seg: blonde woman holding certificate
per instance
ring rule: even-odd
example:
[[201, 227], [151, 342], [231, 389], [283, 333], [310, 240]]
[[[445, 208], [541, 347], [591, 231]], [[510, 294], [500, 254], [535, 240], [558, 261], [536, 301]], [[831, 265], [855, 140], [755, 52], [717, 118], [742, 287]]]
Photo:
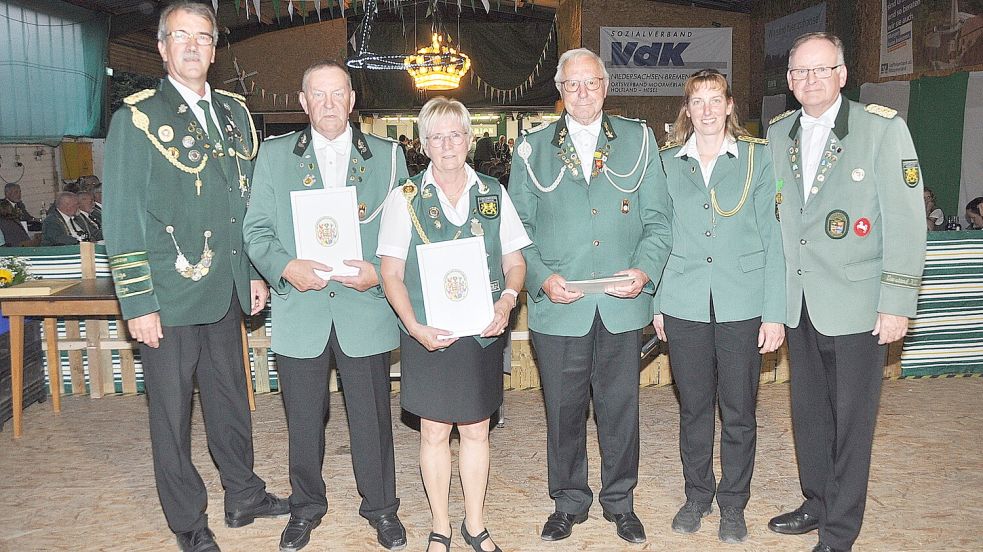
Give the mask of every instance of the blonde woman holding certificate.
[[[448, 512], [448, 495], [451, 476], [450, 432], [456, 423], [460, 436], [459, 471], [465, 498], [465, 519], [461, 525], [462, 538], [476, 551], [498, 551], [484, 524], [483, 507], [489, 468], [489, 417], [502, 405], [502, 375], [503, 335], [525, 275], [525, 264], [520, 251], [531, 243], [505, 189], [493, 178], [475, 172], [466, 162], [471, 138], [470, 115], [464, 104], [438, 96], [424, 104], [418, 119], [421, 143], [431, 162], [427, 169], [390, 193], [382, 216], [378, 252], [385, 292], [401, 322], [401, 407], [421, 418], [420, 468], [432, 513], [433, 527], [428, 540], [428, 552], [448, 552], [451, 547], [451, 527]], [[491, 293], [494, 304], [494, 318], [478, 337], [449, 338], [451, 332], [427, 325], [417, 252], [418, 245], [479, 236], [484, 241], [491, 284], [489, 291], [469, 287], [467, 293]], [[467, 286], [454, 287], [459, 292]]]

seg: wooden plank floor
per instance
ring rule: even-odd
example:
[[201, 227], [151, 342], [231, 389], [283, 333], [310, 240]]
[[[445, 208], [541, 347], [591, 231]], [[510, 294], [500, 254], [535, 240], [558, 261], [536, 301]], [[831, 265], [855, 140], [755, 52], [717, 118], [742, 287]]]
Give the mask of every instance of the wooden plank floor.
[[[587, 522], [577, 527], [571, 539], [551, 544], [538, 540], [541, 523], [552, 510], [546, 487], [545, 431], [542, 400], [539, 391], [506, 391], [507, 426], [492, 433], [492, 471], [487, 500], [487, 525], [505, 551], [571, 552], [584, 550], [759, 551], [810, 551], [817, 536], [782, 536], [770, 533], [765, 526], [771, 516], [797, 506], [800, 501], [788, 412], [788, 385], [762, 385], [758, 407], [759, 435], [751, 501], [746, 512], [751, 538], [743, 545], [724, 545], [716, 539], [717, 513], [710, 514], [699, 533], [687, 537], [672, 533], [668, 526], [683, 497], [677, 440], [678, 406], [672, 388], [642, 388], [642, 462], [635, 509], [647, 527], [649, 542], [632, 546], [617, 540], [596, 503]], [[144, 396], [108, 396], [99, 400], [66, 396], [61, 415], [52, 414], [49, 403], [31, 406], [25, 413], [25, 437], [14, 442], [9, 423], [0, 434], [0, 551], [177, 550], [159, 507], [153, 481]], [[873, 453], [874, 459], [865, 526], [855, 551], [983, 551], [983, 505], [983, 378], [952, 379], [886, 381]], [[333, 393], [324, 470], [330, 509], [307, 551], [380, 551], [368, 526], [357, 514], [358, 498], [351, 471], [346, 423], [340, 397]], [[284, 520], [262, 520], [238, 530], [224, 528], [220, 482], [207, 453], [200, 410], [196, 408], [193, 430], [195, 460], [209, 489], [211, 525], [225, 551], [275, 550]], [[418, 432], [394, 419], [400, 515], [409, 530], [410, 551], [424, 549], [430, 521], [418, 469]], [[258, 395], [255, 417], [256, 471], [276, 494], [288, 495], [286, 430], [280, 395]], [[464, 510], [457, 477], [452, 481], [452, 519], [459, 525]], [[592, 481], [597, 491], [599, 459], [591, 422], [589, 448]], [[453, 550], [466, 550], [455, 526]]]

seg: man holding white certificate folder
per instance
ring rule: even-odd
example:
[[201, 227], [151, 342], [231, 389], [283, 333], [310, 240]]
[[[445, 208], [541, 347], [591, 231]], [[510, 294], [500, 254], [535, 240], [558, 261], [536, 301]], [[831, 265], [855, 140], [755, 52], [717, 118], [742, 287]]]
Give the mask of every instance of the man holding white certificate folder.
[[[247, 251], [272, 288], [272, 339], [288, 423], [291, 518], [281, 536], [280, 551], [302, 549], [328, 509], [322, 471], [325, 439], [324, 430], [329, 401], [328, 376], [330, 359], [334, 356], [343, 383], [351, 440], [351, 452], [357, 487], [362, 499], [359, 512], [376, 530], [379, 543], [389, 550], [406, 546], [406, 533], [396, 514], [399, 504], [396, 494], [390, 399], [389, 353], [399, 345], [396, 320], [381, 289], [376, 246], [384, 198], [407, 176], [404, 154], [396, 142], [364, 134], [347, 121], [356, 100], [346, 68], [334, 62], [318, 62], [306, 70], [299, 99], [312, 124], [303, 131], [267, 140], [262, 146], [255, 171], [251, 203], [243, 223]], [[301, 215], [295, 219], [297, 193], [319, 190], [344, 190], [345, 186], [356, 189], [356, 202], [346, 224], [335, 205], [326, 204], [320, 217]], [[361, 258], [344, 260], [341, 267], [298, 257], [296, 241], [311, 240], [325, 247], [349, 245], [360, 237]], [[356, 275], [343, 277], [333, 274], [340, 268]], [[360, 236], [352, 236], [354, 227], [360, 229]]]

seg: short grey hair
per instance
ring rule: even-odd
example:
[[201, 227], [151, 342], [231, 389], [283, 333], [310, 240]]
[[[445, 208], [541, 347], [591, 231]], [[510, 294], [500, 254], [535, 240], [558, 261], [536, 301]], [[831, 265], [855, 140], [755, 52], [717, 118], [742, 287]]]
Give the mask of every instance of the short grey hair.
[[57, 208], [64, 206], [65, 202], [72, 199], [77, 199], [77, 194], [73, 192], [68, 191], [64, 191], [57, 194], [55, 203]]
[[824, 40], [832, 44], [837, 49], [837, 65], [845, 65], [845, 61], [844, 46], [842, 40], [837, 36], [831, 33], [825, 32], [811, 32], [803, 34], [796, 38], [790, 48], [789, 55], [789, 69], [791, 69], [791, 61], [797, 48], [808, 41], [816, 39], [820, 40]]
[[81, 200], [83, 198], [88, 198], [93, 200], [94, 202], [94, 196], [93, 192], [87, 190], [83, 190], [76, 193], [76, 197]]
[[180, 0], [165, 7], [162, 11], [159, 20], [157, 34], [157, 40], [163, 43], [169, 32], [167, 28], [167, 20], [170, 15], [176, 11], [182, 11], [199, 16], [209, 21], [212, 27], [212, 34], [216, 45], [218, 40], [218, 30], [217, 19], [215, 13], [210, 5], [192, 1], [184, 0]]
[[341, 70], [346, 75], [349, 91], [353, 90], [351, 75], [348, 69], [344, 64], [334, 60], [320, 60], [310, 65], [303, 73], [301, 91], [307, 91], [309, 76], [314, 72], [321, 69], [334, 68]]
[[442, 96], [438, 96], [429, 100], [421, 109], [417, 122], [421, 143], [427, 148], [431, 128], [438, 120], [448, 117], [460, 123], [467, 136], [471, 138], [471, 118], [469, 110], [460, 101]]
[[575, 59], [583, 57], [587, 57], [593, 60], [600, 68], [603, 77], [605, 81], [609, 81], [609, 74], [601, 58], [591, 50], [584, 48], [578, 48], [564, 52], [560, 57], [558, 61], [556, 73], [554, 77], [554, 81], [558, 87], [561, 82], [565, 80], [565, 67], [567, 63]]

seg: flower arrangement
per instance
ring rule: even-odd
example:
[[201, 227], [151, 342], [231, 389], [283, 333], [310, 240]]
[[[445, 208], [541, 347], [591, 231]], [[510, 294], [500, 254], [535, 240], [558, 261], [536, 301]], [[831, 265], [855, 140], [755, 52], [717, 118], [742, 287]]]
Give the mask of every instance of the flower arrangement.
[[26, 281], [38, 279], [38, 277], [31, 275], [27, 263], [23, 260], [17, 257], [0, 257], [0, 288], [8, 287], [22, 283]]

